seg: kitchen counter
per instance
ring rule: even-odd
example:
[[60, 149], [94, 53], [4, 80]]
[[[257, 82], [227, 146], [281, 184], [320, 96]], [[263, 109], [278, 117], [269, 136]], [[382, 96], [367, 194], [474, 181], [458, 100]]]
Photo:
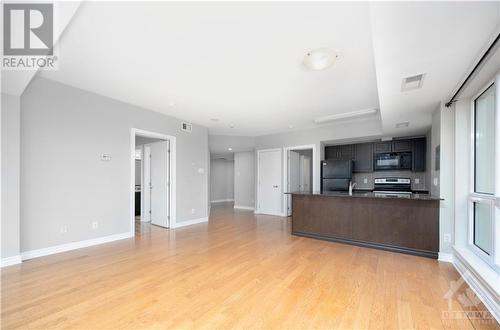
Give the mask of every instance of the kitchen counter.
[[352, 195], [347, 192], [337, 191], [321, 192], [317, 191], [313, 192], [303, 191], [299, 191], [295, 192], [288, 192], [284, 194], [308, 196], [320, 196], [333, 197], [356, 198], [370, 198], [393, 199], [418, 200], [424, 201], [435, 200], [443, 200], [436, 196], [425, 194], [415, 193], [402, 195], [390, 194], [385, 194], [377, 193], [370, 191], [354, 191]]
[[345, 192], [292, 192], [292, 234], [295, 235], [373, 248], [433, 258], [437, 259], [439, 248], [439, 210], [440, 198], [425, 194], [412, 194], [405, 197], [395, 197], [379, 196], [374, 192], [354, 192], [352, 196]]

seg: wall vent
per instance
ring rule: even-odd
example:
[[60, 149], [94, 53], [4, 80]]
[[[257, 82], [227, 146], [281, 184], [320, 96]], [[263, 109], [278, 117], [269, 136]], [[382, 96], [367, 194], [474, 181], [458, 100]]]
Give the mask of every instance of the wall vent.
[[192, 132], [192, 124], [187, 122], [182, 122], [181, 125], [181, 130], [187, 132]]
[[425, 74], [419, 74], [417, 75], [411, 76], [403, 78], [402, 81], [401, 90], [402, 92], [421, 88], [422, 87]]

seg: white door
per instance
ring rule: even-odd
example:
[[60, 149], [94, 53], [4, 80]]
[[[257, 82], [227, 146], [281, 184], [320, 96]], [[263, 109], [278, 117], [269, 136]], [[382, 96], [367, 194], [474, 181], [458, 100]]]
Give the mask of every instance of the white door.
[[272, 150], [268, 151], [261, 151], [258, 153], [259, 157], [258, 162], [258, 209], [260, 213], [272, 215], [281, 215], [282, 192], [281, 185], [282, 176], [281, 172], [282, 162], [282, 154], [281, 150]]
[[169, 172], [169, 159], [168, 155], [169, 145], [169, 141], [163, 141], [159, 142], [151, 143], [150, 160], [150, 173], [151, 183], [150, 187], [151, 213], [151, 223], [160, 226], [165, 227], [169, 227], [169, 190], [168, 186]]
[[[298, 152], [294, 151], [288, 151], [288, 176], [287, 180], [288, 184], [287, 189], [288, 192], [294, 192], [302, 190], [300, 186], [301, 178], [301, 156]], [[291, 204], [292, 200], [291, 195], [286, 195], [285, 198], [287, 198], [287, 215], [291, 216], [291, 209], [292, 205]]]
[[148, 143], [147, 145], [144, 145], [142, 158], [143, 164], [143, 184], [141, 190], [142, 198], [141, 217], [141, 221], [150, 222], [151, 220], [151, 201], [150, 197], [151, 187], [151, 180], [150, 171], [151, 167], [150, 163], [151, 147]]
[[303, 191], [312, 191], [311, 187], [312, 167], [312, 160], [310, 156], [302, 155], [301, 156], [300, 164], [301, 166], [301, 171], [300, 175], [301, 177], [300, 190]]

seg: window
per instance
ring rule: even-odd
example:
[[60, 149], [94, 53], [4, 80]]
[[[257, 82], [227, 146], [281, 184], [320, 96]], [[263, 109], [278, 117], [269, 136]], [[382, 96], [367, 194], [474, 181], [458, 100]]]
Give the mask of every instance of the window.
[[495, 164], [495, 151], [497, 147], [496, 135], [497, 125], [496, 120], [498, 113], [496, 102], [496, 84], [493, 83], [474, 99], [472, 105], [472, 149], [473, 157], [470, 200], [469, 225], [469, 246], [480, 257], [498, 271], [499, 267], [500, 252], [498, 247], [500, 244], [498, 234], [499, 227], [498, 223], [499, 213], [497, 202], [500, 191], [496, 191], [496, 176], [500, 174], [495, 172], [499, 164]]

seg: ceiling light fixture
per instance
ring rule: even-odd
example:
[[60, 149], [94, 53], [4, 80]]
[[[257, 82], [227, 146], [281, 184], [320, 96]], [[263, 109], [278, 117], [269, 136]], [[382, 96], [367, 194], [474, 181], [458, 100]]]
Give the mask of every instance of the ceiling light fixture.
[[175, 102], [169, 102], [169, 106], [172, 107], [174, 107], [176, 105]]
[[317, 71], [326, 69], [334, 64], [339, 56], [338, 52], [334, 50], [327, 48], [319, 48], [317, 49], [311, 50], [306, 53], [303, 60], [303, 63], [306, 68]]
[[210, 121], [214, 122], [218, 122], [220, 120], [217, 118], [211, 118]]
[[229, 126], [231, 127], [229, 128], [234, 128], [235, 126], [234, 122], [233, 124], [232, 122]]
[[395, 126], [395, 128], [404, 128], [408, 127], [410, 123], [408, 122], [410, 121], [406, 121], [404, 122], [396, 123]]
[[228, 151], [232, 151], [233, 150], [230, 146], [228, 149]]
[[289, 125], [288, 126], [289, 129], [293, 129], [294, 127], [295, 126], [291, 124]]
[[321, 117], [314, 119], [315, 124], [320, 124], [337, 120], [344, 119], [353, 118], [372, 115], [376, 113], [377, 113], [378, 109], [363, 109], [365, 110], [361, 110], [332, 115]]

